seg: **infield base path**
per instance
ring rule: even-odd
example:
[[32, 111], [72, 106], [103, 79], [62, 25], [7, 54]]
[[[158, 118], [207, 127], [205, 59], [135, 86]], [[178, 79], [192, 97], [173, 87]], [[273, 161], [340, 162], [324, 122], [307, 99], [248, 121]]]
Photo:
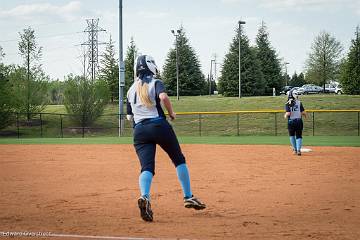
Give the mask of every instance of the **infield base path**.
[[154, 238], [221, 239], [360, 239], [360, 148], [336, 147], [311, 147], [313, 152], [305, 153], [300, 157], [292, 155], [288, 146], [207, 145], [182, 145], [183, 151], [187, 159], [194, 194], [207, 204], [208, 208], [202, 211], [183, 208], [182, 192], [173, 166], [164, 152], [158, 148], [155, 176], [152, 187], [152, 206], [154, 213], [154, 222], [148, 223], [141, 220], [137, 206], [139, 164], [132, 145], [0, 145], [0, 231], [11, 231], [48, 232], [66, 234]]

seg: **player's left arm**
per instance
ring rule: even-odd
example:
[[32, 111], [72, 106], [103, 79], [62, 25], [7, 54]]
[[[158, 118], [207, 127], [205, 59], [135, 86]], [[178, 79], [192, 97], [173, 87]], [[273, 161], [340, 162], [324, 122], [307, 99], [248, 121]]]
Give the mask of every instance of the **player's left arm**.
[[175, 111], [174, 113], [173, 108], [170, 100], [165, 90], [165, 87], [163, 83], [160, 80], [155, 83], [155, 85], [156, 93], [158, 96], [160, 100], [168, 112], [170, 119], [171, 120], [175, 120], [176, 116]]

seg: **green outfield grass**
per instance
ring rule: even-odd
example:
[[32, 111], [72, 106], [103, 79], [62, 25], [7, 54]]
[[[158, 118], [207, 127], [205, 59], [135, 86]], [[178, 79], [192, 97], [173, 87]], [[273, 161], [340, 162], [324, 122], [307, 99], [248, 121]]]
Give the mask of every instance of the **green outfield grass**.
[[[171, 122], [178, 136], [246, 136], [262, 135], [261, 136], [287, 135], [287, 126], [282, 113], [241, 113], [243, 114], [220, 115], [222, 114], [212, 115], [207, 114], [197, 115], [178, 115], [177, 121]], [[246, 97], [239, 99], [235, 97], [207, 96], [183, 97], [178, 101], [173, 97], [171, 98], [176, 112], [211, 112], [245, 110], [282, 110], [287, 97], [283, 95], [273, 97], [269, 96], [261, 97]], [[53, 115], [56, 114], [66, 114], [64, 105], [50, 105], [42, 112], [51, 114], [42, 114], [43, 126], [35, 125], [30, 126], [26, 124], [25, 115], [20, 116], [20, 125], [19, 132], [21, 138], [26, 138], [43, 137], [47, 138], [60, 137], [81, 137], [83, 133], [81, 127], [74, 124], [68, 116]], [[359, 132], [359, 113], [355, 112], [343, 113], [320, 113], [310, 114], [308, 119], [304, 119], [304, 136], [320, 135], [358, 136]], [[316, 110], [323, 109], [335, 110], [344, 109], [360, 109], [360, 96], [336, 95], [307, 95], [300, 98], [306, 109]], [[85, 129], [84, 134], [85, 137], [116, 137], [118, 133], [118, 119], [116, 114], [119, 107], [115, 104], [109, 104], [105, 110], [104, 115], [97, 120], [89, 129]], [[14, 124], [4, 130], [13, 133], [8, 137], [16, 137], [17, 129], [14, 121]], [[125, 136], [132, 136], [131, 124], [126, 120], [125, 127]], [[40, 116], [36, 115], [33, 117], [39, 121]], [[61, 131], [61, 123], [64, 131]], [[313, 126], [313, 119], [316, 121]]]
[[[289, 145], [289, 138], [286, 136], [241, 136], [239, 137], [180, 137], [179, 140], [181, 144], [250, 144], [260, 145], [258, 144], [275, 145]], [[96, 138], [36, 138], [14, 139], [0, 139], [0, 144], [132, 144], [132, 137], [98, 137]], [[360, 137], [356, 136], [338, 136], [334, 137], [322, 136], [311, 136], [307, 137], [304, 137], [304, 146], [347, 146], [360, 147]]]
[[[176, 112], [186, 112], [209, 111], [225, 111], [248, 110], [282, 110], [287, 99], [287, 96], [282, 95], [280, 96], [244, 97], [240, 99], [236, 97], [208, 96], [187, 96], [181, 97], [178, 102], [175, 97], [170, 97]], [[358, 109], [360, 105], [360, 95], [351, 96], [349, 95], [335, 95], [331, 94], [321, 95], [316, 94], [314, 95], [308, 95], [300, 96], [300, 99], [307, 109], [328, 109], [332, 110], [337, 109]], [[65, 107], [62, 105], [48, 105], [44, 112], [55, 113], [66, 113]], [[114, 104], [109, 104], [104, 113], [105, 114], [114, 114], [118, 113], [118, 105]]]

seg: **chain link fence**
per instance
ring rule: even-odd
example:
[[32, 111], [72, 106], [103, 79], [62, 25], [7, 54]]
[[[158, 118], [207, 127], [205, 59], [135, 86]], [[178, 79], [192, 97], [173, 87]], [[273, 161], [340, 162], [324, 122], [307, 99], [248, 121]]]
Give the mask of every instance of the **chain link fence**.
[[[287, 135], [287, 121], [283, 118], [284, 112], [275, 110], [276, 111], [244, 111], [222, 112], [200, 112], [178, 113], [175, 121], [171, 122], [178, 136], [233, 136], [256, 135]], [[72, 119], [72, 115], [66, 114], [44, 113], [31, 113], [31, 119], [28, 121], [26, 113], [13, 113], [11, 116], [11, 124], [4, 129], [0, 130], [0, 137], [27, 138], [34, 138], [38, 137], [51, 138], [94, 137], [114, 137], [119, 135], [119, 114], [114, 114], [102, 115], [92, 124], [88, 126], [76, 124]], [[360, 110], [307, 110], [308, 116], [304, 121], [304, 135], [321, 136], [360, 136]], [[121, 136], [132, 136], [132, 123], [125, 120], [125, 115], [123, 119], [124, 128]]]

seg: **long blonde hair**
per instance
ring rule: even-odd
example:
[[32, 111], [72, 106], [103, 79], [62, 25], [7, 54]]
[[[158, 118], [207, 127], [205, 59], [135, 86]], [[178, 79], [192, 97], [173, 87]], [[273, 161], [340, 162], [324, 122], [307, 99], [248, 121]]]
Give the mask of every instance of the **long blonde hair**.
[[150, 108], [154, 106], [154, 104], [151, 100], [149, 94], [149, 88], [148, 83], [144, 82], [143, 82], [139, 80], [137, 83], [137, 85], [136, 92], [140, 99], [141, 103], [145, 105], [148, 108]]

